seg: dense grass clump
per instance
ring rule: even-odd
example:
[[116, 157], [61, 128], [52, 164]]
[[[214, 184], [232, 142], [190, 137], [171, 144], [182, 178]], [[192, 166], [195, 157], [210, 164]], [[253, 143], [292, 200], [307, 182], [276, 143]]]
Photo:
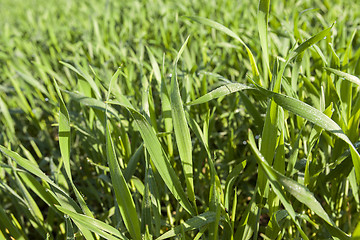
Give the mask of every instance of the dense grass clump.
[[359, 152], [360, 86], [360, 5], [348, 0], [310, 1], [229, 1], [169, 1], [165, 0], [135, 1], [90, 0], [84, 1], [57, 0], [1, 0], [0, 8], [0, 239], [258, 239], [360, 239], [359, 209], [360, 157]]

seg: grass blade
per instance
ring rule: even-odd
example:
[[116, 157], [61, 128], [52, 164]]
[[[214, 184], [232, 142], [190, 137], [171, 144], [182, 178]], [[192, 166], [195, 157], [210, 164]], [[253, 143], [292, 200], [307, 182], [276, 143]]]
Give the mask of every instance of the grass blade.
[[114, 147], [110, 133], [110, 127], [109, 122], [110, 121], [106, 120], [106, 130], [105, 128], [106, 136], [106, 145], [107, 157], [112, 181], [117, 203], [121, 213], [125, 225], [133, 239], [141, 240], [140, 225], [134, 202], [131, 195], [130, 191], [124, 178], [118, 162], [116, 156]]
[[216, 215], [216, 213], [212, 212], [205, 212], [190, 219], [184, 222], [184, 223], [165, 233], [156, 239], [157, 240], [161, 240], [173, 237], [180, 233], [181, 233], [181, 228], [184, 228], [184, 232], [196, 229], [201, 228], [215, 221]]
[[188, 199], [174, 170], [170, 164], [169, 160], [165, 154], [161, 145], [153, 129], [144, 116], [134, 109], [129, 107], [127, 103], [122, 103], [115, 101], [109, 101], [109, 104], [113, 104], [122, 106], [127, 108], [130, 112], [138, 127], [140, 133], [144, 141], [145, 146], [151, 157], [151, 160], [154, 164], [160, 175], [171, 192], [178, 201], [184, 208], [188, 212], [192, 215], [196, 215], [195, 210], [190, 203]]
[[245, 90], [252, 89], [256, 89], [253, 87], [251, 87], [244, 84], [238, 83], [229, 83], [231, 84], [227, 84], [215, 89], [208, 93], [200, 97], [193, 101], [187, 103], [187, 105], [191, 105], [189, 106], [205, 103], [217, 98], [228, 95], [235, 92]]
[[192, 146], [189, 128], [187, 123], [184, 109], [182, 101], [180, 94], [179, 86], [177, 78], [177, 63], [181, 55], [185, 48], [189, 38], [189, 36], [185, 41], [180, 50], [177, 56], [174, 64], [174, 68], [173, 75], [171, 81], [171, 92], [170, 90], [171, 109], [173, 122], [175, 137], [182, 165], [184, 172], [187, 189], [187, 193], [190, 201], [194, 203], [196, 207], [195, 200], [193, 177], [192, 147]]
[[345, 79], [359, 86], [360, 86], [360, 79], [357, 77], [353, 75], [343, 72], [342, 71], [327, 67], [324, 67], [325, 69], [331, 73], [332, 73], [340, 77], [341, 78]]
[[60, 206], [56, 205], [54, 206], [60, 211], [67, 215], [75, 221], [73, 222], [77, 222], [84, 226], [91, 231], [98, 234], [106, 239], [116, 240], [121, 239], [127, 239], [126, 237], [121, 234], [118, 230], [111, 226], [98, 220], [92, 218], [69, 210]]
[[287, 199], [282, 189], [282, 187], [299, 201], [306, 205], [320, 217], [328, 224], [337, 230], [338, 234], [341, 234], [342, 239], [351, 239], [348, 235], [340, 230], [330, 218], [321, 205], [310, 191], [306, 187], [274, 170], [267, 162], [258, 149], [257, 149], [254, 137], [250, 129], [249, 132], [249, 143], [252, 149], [256, 156], [259, 165], [264, 171], [273, 188], [274, 191], [277, 195], [293, 220], [304, 238], [308, 239], [295, 218], [295, 212], [290, 203]]

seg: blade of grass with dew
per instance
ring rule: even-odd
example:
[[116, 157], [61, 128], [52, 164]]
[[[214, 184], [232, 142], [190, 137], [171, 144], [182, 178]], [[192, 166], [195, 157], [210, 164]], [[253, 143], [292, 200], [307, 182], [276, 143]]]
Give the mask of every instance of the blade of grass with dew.
[[193, 101], [187, 103], [187, 105], [191, 106], [194, 105], [205, 103], [217, 98], [239, 91], [251, 89], [252, 90], [256, 89], [253, 87], [248, 86], [244, 84], [238, 83], [230, 83], [228, 84], [227, 84], [217, 88], [202, 96]]
[[332, 73], [338, 76], [343, 79], [347, 80], [359, 86], [360, 86], [360, 79], [357, 77], [353, 75], [343, 72], [339, 70], [334, 69], [329, 67], [324, 67], [324, 69], [325, 69], [331, 73]]
[[209, 212], [209, 211], [193, 217], [189, 219], [180, 225], [170, 230], [159, 237], [155, 240], [161, 240], [174, 237], [181, 232], [181, 227], [183, 227], [185, 232], [196, 229], [201, 228], [215, 221], [216, 216], [216, 212]]
[[67, 215], [75, 221], [81, 224], [91, 231], [105, 238], [105, 239], [114, 240], [124, 239], [124, 240], [128, 239], [115, 228], [103, 222], [85, 215], [74, 212], [60, 206], [59, 205], [55, 205], [56, 208], [60, 211]]
[[151, 160], [154, 164], [160, 175], [171, 192], [177, 200], [184, 208], [186, 211], [192, 215], [196, 215], [195, 210], [192, 206], [187, 198], [185, 193], [181, 185], [180, 181], [171, 165], [170, 164], [169, 160], [165, 154], [163, 149], [154, 131], [151, 126], [142, 114], [137, 111], [131, 106], [129, 106], [129, 102], [125, 100], [125, 103], [116, 101], [110, 101], [107, 103], [112, 104], [119, 105], [128, 109], [136, 123], [138, 127], [140, 133], [144, 141], [145, 146], [151, 157]]
[[194, 192], [193, 173], [192, 150], [192, 146], [189, 128], [186, 120], [185, 113], [182, 101], [180, 94], [179, 86], [177, 78], [177, 64], [180, 57], [185, 48], [190, 36], [188, 36], [178, 53], [176, 59], [174, 63], [174, 67], [171, 82], [170, 100], [175, 137], [184, 173], [187, 188], [187, 192], [189, 200], [193, 203], [196, 211], [195, 195]]
[[284, 95], [273, 92], [257, 86], [261, 93], [272, 99], [279, 105], [285, 109], [295, 114], [300, 116], [309, 121], [326, 130], [330, 132], [341, 139], [349, 145], [358, 183], [360, 183], [360, 156], [356, 149], [350, 140], [345, 134], [342, 130], [337, 123], [320, 111], [301, 101]]
[[309, 189], [290, 178], [283, 175], [271, 167], [264, 158], [256, 146], [255, 139], [250, 129], [249, 131], [249, 143], [252, 149], [256, 156], [256, 158], [260, 167], [263, 168], [272, 186], [274, 191], [276, 192], [285, 208], [288, 212], [304, 238], [308, 239], [304, 232], [302, 232], [301, 227], [295, 218], [295, 211], [283, 192], [282, 187], [299, 201], [304, 204], [317, 214], [321, 218], [332, 228], [332, 234], [336, 234], [339, 238], [340, 235], [342, 239], [351, 239], [348, 235], [338, 228], [325, 211], [322, 206], [317, 200], [313, 194]]
[[110, 133], [110, 128], [109, 121], [106, 117], [106, 127], [105, 131], [106, 135], [106, 146], [107, 158], [109, 166], [111, 178], [116, 198], [120, 212], [126, 227], [133, 239], [141, 240], [140, 225], [134, 202], [131, 195], [130, 191], [124, 178], [118, 162], [116, 158], [116, 155], [112, 139]]
[[[257, 85], [258, 91], [269, 98], [273, 98], [276, 103], [285, 109], [291, 112], [304, 118], [330, 132], [344, 141], [348, 144], [350, 148], [357, 179], [357, 182], [360, 183], [360, 156], [359, 154], [350, 140], [344, 133], [340, 127], [335, 122], [320, 111], [301, 101], [297, 99], [291, 98], [291, 97], [267, 90]], [[225, 88], [219, 87], [211, 92], [195, 100], [188, 104], [191, 105], [207, 102], [213, 99], [235, 92], [236, 91], [224, 90], [228, 88]], [[239, 91], [243, 89], [254, 89], [245, 85], [244, 85], [237, 89]], [[216, 89], [222, 88], [222, 92]], [[212, 92], [216, 91], [216, 95]]]
[[260, 83], [259, 72], [256, 63], [256, 61], [250, 49], [240, 37], [235, 33], [228, 28], [217, 22], [206, 18], [193, 16], [187, 16], [185, 17], [189, 19], [208, 26], [220, 31], [235, 39], [241, 43], [245, 48], [248, 54], [252, 69], [253, 76], [257, 83]]

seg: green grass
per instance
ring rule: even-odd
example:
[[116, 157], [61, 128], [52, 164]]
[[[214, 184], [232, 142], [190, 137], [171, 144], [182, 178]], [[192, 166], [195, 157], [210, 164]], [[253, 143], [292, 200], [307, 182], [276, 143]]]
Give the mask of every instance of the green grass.
[[0, 239], [283, 239], [360, 239], [360, 201], [359, 197], [360, 167], [359, 145], [360, 95], [360, 5], [349, 0], [309, 1], [207, 1], [177, 2], [162, 0], [140, 1], [2, 0], [0, 7]]

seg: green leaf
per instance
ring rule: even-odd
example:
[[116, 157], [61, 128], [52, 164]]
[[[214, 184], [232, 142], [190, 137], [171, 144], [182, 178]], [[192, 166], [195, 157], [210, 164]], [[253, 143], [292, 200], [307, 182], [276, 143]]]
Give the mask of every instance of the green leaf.
[[173, 73], [171, 81], [171, 93], [170, 91], [171, 108], [174, 130], [177, 145], [182, 165], [184, 172], [187, 189], [188, 196], [191, 202], [192, 201], [196, 207], [195, 200], [193, 176], [192, 147], [192, 145], [189, 128], [187, 123], [184, 109], [182, 101], [180, 94], [179, 86], [177, 78], [177, 63], [181, 55], [185, 48], [189, 38], [189, 36], [185, 41], [178, 54], [175, 61]]
[[56, 205], [54, 206], [60, 211], [72, 218], [75, 223], [77, 222], [78, 223], [82, 225], [91, 231], [98, 234], [106, 239], [114, 240], [123, 239], [128, 239], [120, 233], [117, 229], [101, 221], [97, 220], [85, 215], [74, 212], [60, 206]]
[[313, 194], [306, 187], [291, 179], [285, 176], [272, 168], [267, 162], [259, 151], [256, 146], [255, 140], [250, 129], [249, 131], [249, 143], [252, 149], [256, 156], [259, 166], [263, 169], [275, 192], [293, 220], [298, 228], [302, 236], [307, 239], [306, 235], [302, 231], [300, 226], [295, 218], [295, 212], [292, 206], [288, 200], [282, 189], [282, 187], [299, 201], [304, 204], [308, 207], [320, 217], [328, 224], [344, 239], [351, 239], [347, 234], [340, 230], [330, 218], [321, 205], [317, 200]]
[[140, 225], [134, 202], [131, 195], [130, 191], [124, 178], [118, 162], [116, 158], [116, 155], [112, 139], [110, 133], [110, 129], [109, 122], [106, 118], [106, 130], [105, 128], [106, 136], [106, 144], [107, 158], [111, 175], [111, 179], [113, 186], [117, 202], [125, 225], [133, 239], [137, 240], [141, 240]]
[[269, 72], [270, 76], [270, 80], [271, 78], [271, 74], [269, 62], [268, 43], [268, 17], [270, 4], [270, 0], [260, 0], [259, 3], [258, 11], [257, 16], [257, 22], [260, 40], [263, 57], [265, 63], [264, 72]]
[[101, 96], [100, 91], [97, 85], [90, 75], [84, 71], [85, 70], [80, 67], [81, 66], [77, 66], [77, 68], [65, 62], [61, 61], [59, 62], [76, 73], [82, 77], [89, 83], [91, 87], [94, 92], [97, 99], [101, 99]]
[[156, 239], [156, 240], [160, 240], [170, 238], [175, 236], [180, 233], [181, 233], [181, 228], [183, 228], [185, 232], [196, 229], [200, 228], [211, 223], [215, 221], [216, 215], [216, 213], [207, 211], [209, 212], [206, 212], [191, 218], [180, 225], [176, 227], [165, 233]]
[[360, 86], [360, 79], [357, 77], [353, 75], [343, 72], [342, 71], [327, 67], [324, 67], [326, 70], [336, 75], [357, 85]]
[[60, 107], [59, 120], [59, 127], [58, 131], [59, 137], [59, 142], [61, 155], [63, 159], [65, 169], [68, 179], [69, 177], [70, 182], [72, 182], [72, 177], [70, 167], [70, 150], [71, 140], [70, 136], [71, 136], [70, 122], [70, 118], [59, 88], [57, 83], [55, 79], [54, 78], [54, 83], [56, 91], [58, 95]]
[[157, 137], [155, 132], [144, 116], [134, 109], [130, 107], [125, 103], [114, 101], [109, 101], [109, 104], [114, 104], [122, 106], [129, 110], [135, 122], [144, 141], [145, 146], [151, 157], [151, 160], [154, 164], [160, 175], [171, 192], [177, 200], [184, 208], [188, 212], [192, 215], [195, 215], [195, 211], [188, 199], [174, 170], [170, 164], [169, 160], [165, 154], [163, 149]]
[[200, 97], [193, 101], [187, 103], [187, 105], [195, 105], [205, 103], [217, 98], [228, 95], [232, 93], [244, 90], [252, 89], [252, 90], [256, 88], [252, 87], [239, 83], [230, 83], [217, 88], [206, 94]]

